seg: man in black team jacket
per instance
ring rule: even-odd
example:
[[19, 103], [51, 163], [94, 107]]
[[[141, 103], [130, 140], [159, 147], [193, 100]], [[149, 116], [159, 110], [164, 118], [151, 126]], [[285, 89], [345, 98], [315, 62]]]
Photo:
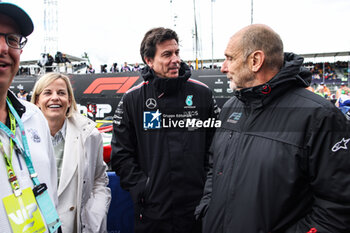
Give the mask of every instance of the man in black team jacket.
[[220, 114], [222, 127], [216, 131], [212, 146], [213, 156], [211, 162], [212, 167], [208, 175], [202, 200], [196, 211], [197, 218], [203, 216], [203, 233], [305, 233], [309, 232], [330, 233], [350, 232], [350, 132], [349, 125], [341, 112], [335, 108], [331, 102], [305, 89], [311, 79], [311, 73], [302, 67], [303, 58], [291, 53], [283, 53], [283, 44], [279, 36], [270, 28], [265, 25], [251, 25], [242, 29], [231, 38], [225, 51], [226, 58], [221, 70], [225, 73], [230, 81], [230, 86], [234, 91], [234, 95], [224, 106]]
[[114, 125], [112, 143], [112, 168], [120, 177], [121, 186], [125, 189], [130, 191], [134, 204], [135, 214], [135, 232], [160, 233], [165, 232], [180, 233], [201, 232], [201, 223], [195, 220], [194, 211], [201, 198], [208, 169], [208, 152], [214, 132], [215, 125], [219, 127], [217, 119], [218, 110], [210, 89], [201, 82], [190, 79], [191, 72], [188, 66], [180, 60], [177, 34], [170, 29], [156, 28], [147, 32], [141, 44], [141, 57], [147, 66], [140, 71], [144, 82], [128, 91], [121, 100], [114, 116]]

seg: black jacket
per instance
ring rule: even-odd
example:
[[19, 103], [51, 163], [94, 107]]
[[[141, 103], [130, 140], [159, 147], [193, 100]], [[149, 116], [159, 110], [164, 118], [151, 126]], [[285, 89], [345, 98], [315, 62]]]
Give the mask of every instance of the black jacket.
[[208, 176], [203, 197], [196, 211], [197, 216], [204, 215], [204, 233], [274, 233], [281, 232], [305, 233], [314, 228], [320, 233], [350, 232], [350, 128], [344, 116], [327, 100], [305, 89], [311, 74], [301, 67], [303, 58], [293, 54], [285, 54], [285, 62], [283, 67], [275, 77], [265, 84], [235, 92], [235, 96], [225, 104], [220, 114], [222, 128], [217, 130], [213, 140], [212, 150], [214, 154], [212, 161], [213, 167]]
[[[135, 212], [152, 219], [169, 219], [174, 216], [191, 215], [194, 220], [193, 213], [201, 198], [208, 169], [208, 152], [214, 133], [214, 129], [188, 128], [179, 128], [169, 127], [170, 121], [174, 122], [188, 118], [195, 118], [204, 120], [213, 118], [217, 120], [218, 110], [211, 91], [206, 85], [195, 80], [189, 79], [191, 72], [187, 65], [182, 63], [178, 78], [160, 78], [154, 75], [153, 71], [146, 67], [140, 72], [145, 81], [127, 92], [121, 100], [114, 116], [111, 160], [112, 168], [119, 175], [122, 188], [129, 190], [135, 205]], [[159, 118], [154, 115], [157, 111], [162, 114]], [[158, 126], [161, 122], [160, 128], [145, 128]]]

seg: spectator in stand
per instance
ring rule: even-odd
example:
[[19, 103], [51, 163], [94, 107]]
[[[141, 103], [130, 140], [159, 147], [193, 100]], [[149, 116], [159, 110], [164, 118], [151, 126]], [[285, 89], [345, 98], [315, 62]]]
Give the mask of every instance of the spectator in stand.
[[26, 71], [24, 67], [19, 67], [19, 69], [17, 75], [22, 75], [26, 73]]
[[319, 87], [313, 92], [316, 94], [320, 96], [325, 98], [324, 89]]
[[192, 64], [192, 61], [188, 61], [188, 65], [192, 71], [193, 69], [194, 71], [194, 68]]
[[117, 63], [113, 63], [113, 64], [110, 69], [110, 72], [113, 73], [119, 72], [118, 65]]
[[52, 68], [54, 60], [54, 59], [48, 52], [47, 54], [47, 59], [48, 59], [45, 65], [45, 70], [46, 68], [45, 72], [49, 72], [53, 71], [53, 66]]
[[133, 71], [140, 71], [141, 68], [137, 62], [136, 62], [133, 68]]
[[101, 65], [101, 73], [107, 73], [107, 65], [105, 64], [103, 65]]
[[121, 72], [130, 72], [131, 70], [127, 63], [128, 62], [124, 62], [124, 66], [121, 68]]
[[41, 57], [38, 62], [38, 65], [43, 68], [45, 68], [45, 72], [49, 72], [52, 71], [52, 67], [51, 67], [53, 64], [54, 60], [52, 56], [48, 53], [47, 54], [43, 53], [41, 56]]
[[19, 92], [17, 93], [17, 97], [20, 99], [28, 101], [28, 94], [24, 89], [23, 87], [19, 87]]
[[41, 57], [38, 61], [37, 64], [41, 67], [47, 66], [46, 65], [48, 61], [48, 59], [47, 54], [43, 53], [42, 52]]
[[349, 121], [350, 119], [350, 95], [347, 95], [341, 94], [337, 100], [335, 104], [344, 114]]
[[320, 94], [319, 95], [323, 96], [328, 99], [331, 97], [331, 92], [329, 88], [328, 88], [324, 82], [321, 82], [319, 87], [317, 88], [316, 92]]
[[66, 54], [62, 54], [62, 63], [71, 63], [71, 61], [67, 58]]
[[91, 63], [87, 68], [86, 73], [91, 74], [95, 73], [95, 69], [91, 66], [93, 65]]
[[336, 97], [334, 98], [338, 99], [340, 96], [341, 95], [349, 95], [350, 97], [350, 88], [348, 87], [347, 86], [345, 82], [342, 82], [340, 87], [336, 92]]
[[63, 59], [62, 54], [61, 52], [57, 51], [55, 57], [55, 63], [59, 64], [60, 63], [64, 63]]
[[62, 224], [62, 233], [77, 233], [84, 232], [103, 233], [107, 232], [106, 226], [107, 214], [111, 197], [110, 190], [107, 186], [108, 182], [108, 177], [106, 173], [107, 167], [103, 160], [103, 143], [101, 135], [95, 126], [95, 122], [83, 116], [78, 112], [71, 84], [67, 76], [57, 73], [47, 73], [36, 82], [33, 91], [32, 103], [36, 104], [41, 110], [49, 123], [51, 138], [57, 162], [58, 186], [58, 211]]

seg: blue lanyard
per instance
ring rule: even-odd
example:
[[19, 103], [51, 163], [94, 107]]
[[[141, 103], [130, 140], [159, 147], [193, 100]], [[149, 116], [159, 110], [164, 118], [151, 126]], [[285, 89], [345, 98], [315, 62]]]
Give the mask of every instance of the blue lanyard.
[[11, 139], [15, 142], [16, 148], [24, 158], [29, 172], [32, 180], [34, 184], [34, 188], [33, 190], [35, 197], [50, 233], [56, 232], [61, 225], [58, 214], [52, 201], [48, 193], [46, 184], [40, 184], [40, 183], [34, 169], [32, 162], [29, 148], [23, 124], [18, 114], [10, 102], [9, 98], [7, 98], [7, 104], [19, 127], [21, 132], [22, 143], [24, 148], [22, 148], [18, 140], [15, 136], [13, 132], [5, 125], [1, 121], [0, 127], [8, 136]]
[[35, 186], [40, 184], [40, 183], [35, 172], [32, 162], [29, 148], [23, 124], [18, 114], [10, 102], [8, 98], [7, 99], [7, 104], [16, 121], [17, 122], [21, 132], [21, 136], [23, 145], [24, 148], [21, 148], [21, 145], [18, 140], [15, 136], [13, 132], [5, 125], [1, 122], [0, 123], [0, 129], [2, 129], [8, 136], [11, 139], [15, 142], [16, 146], [16, 148], [22, 153], [20, 153], [24, 158], [25, 161], [32, 180], [34, 185]]

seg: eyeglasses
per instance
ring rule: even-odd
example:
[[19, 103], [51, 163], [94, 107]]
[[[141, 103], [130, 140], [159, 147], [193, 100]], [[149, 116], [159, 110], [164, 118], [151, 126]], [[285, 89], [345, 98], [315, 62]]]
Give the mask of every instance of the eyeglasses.
[[25, 45], [27, 42], [27, 38], [21, 35], [14, 33], [10, 33], [8, 34], [4, 33], [0, 33], [0, 35], [4, 36], [7, 44], [10, 47], [16, 49], [22, 49]]

